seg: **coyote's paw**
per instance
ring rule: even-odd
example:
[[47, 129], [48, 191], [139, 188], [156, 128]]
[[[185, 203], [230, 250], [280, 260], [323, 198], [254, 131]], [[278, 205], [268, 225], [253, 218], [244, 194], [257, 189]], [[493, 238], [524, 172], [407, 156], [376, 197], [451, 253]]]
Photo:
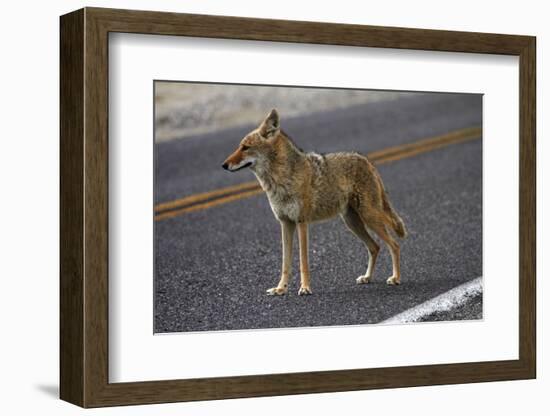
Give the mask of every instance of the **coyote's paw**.
[[284, 295], [287, 293], [287, 289], [285, 288], [274, 287], [274, 288], [269, 289], [266, 291], [268, 295], [274, 296], [275, 295]]
[[306, 286], [301, 286], [298, 292], [298, 295], [311, 295], [312, 293], [310, 287]]
[[365, 284], [370, 283], [372, 277], [371, 276], [363, 275], [361, 276], [360, 276], [356, 279], [356, 283], [359, 284]]
[[395, 276], [392, 276], [388, 278], [386, 282], [389, 285], [399, 285], [400, 283], [400, 278]]

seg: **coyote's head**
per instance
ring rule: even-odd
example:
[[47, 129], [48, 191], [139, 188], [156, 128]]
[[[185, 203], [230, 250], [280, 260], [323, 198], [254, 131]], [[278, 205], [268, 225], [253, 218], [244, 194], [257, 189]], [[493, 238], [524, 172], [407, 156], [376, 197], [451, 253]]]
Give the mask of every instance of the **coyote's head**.
[[280, 125], [279, 116], [276, 110], [272, 109], [265, 119], [257, 128], [246, 135], [241, 141], [238, 147], [224, 162], [222, 166], [225, 169], [232, 172], [248, 167], [253, 167], [267, 160], [273, 148], [274, 142], [280, 131]]

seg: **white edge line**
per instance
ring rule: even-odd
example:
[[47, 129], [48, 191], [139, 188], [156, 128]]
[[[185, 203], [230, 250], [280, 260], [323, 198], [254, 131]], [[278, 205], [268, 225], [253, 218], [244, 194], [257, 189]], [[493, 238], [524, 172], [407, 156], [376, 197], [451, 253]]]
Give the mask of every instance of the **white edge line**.
[[400, 324], [417, 322], [424, 317], [436, 312], [444, 312], [463, 305], [470, 298], [478, 294], [482, 293], [482, 276], [460, 285], [450, 290], [427, 301], [413, 307], [384, 321], [379, 324]]

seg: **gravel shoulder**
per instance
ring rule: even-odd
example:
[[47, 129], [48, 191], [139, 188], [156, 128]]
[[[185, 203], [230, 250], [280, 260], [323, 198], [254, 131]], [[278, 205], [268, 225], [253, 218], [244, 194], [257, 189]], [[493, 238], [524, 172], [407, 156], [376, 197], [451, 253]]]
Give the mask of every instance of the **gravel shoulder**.
[[418, 322], [443, 321], [470, 320], [475, 320], [482, 319], [483, 315], [483, 294], [478, 294], [478, 295], [470, 297], [466, 302], [455, 308], [442, 312], [436, 312], [425, 316]]
[[362, 104], [397, 100], [421, 94], [419, 93], [365, 90], [261, 86], [222, 84], [209, 84], [155, 81], [155, 139], [157, 143], [179, 139], [247, 124], [257, 124], [272, 108], [276, 108], [288, 118], [330, 110], [346, 108]]

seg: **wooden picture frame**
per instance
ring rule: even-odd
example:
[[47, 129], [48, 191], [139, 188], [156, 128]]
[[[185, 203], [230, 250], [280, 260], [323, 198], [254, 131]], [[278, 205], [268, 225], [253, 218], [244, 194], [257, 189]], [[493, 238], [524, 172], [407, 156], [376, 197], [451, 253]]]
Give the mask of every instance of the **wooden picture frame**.
[[[536, 378], [536, 315], [535, 263], [536, 241], [535, 115], [535, 37], [522, 36], [336, 24], [92, 8], [86, 8], [62, 16], [60, 21], [61, 107], [61, 155], [60, 338], [60, 395], [62, 399], [83, 407], [91, 407], [327, 392]], [[519, 56], [520, 76], [520, 142], [520, 172], [519, 325], [519, 360], [514, 360], [297, 373], [122, 383], [109, 383], [108, 372], [108, 67], [108, 36], [110, 32], [305, 43], [509, 55]]]

